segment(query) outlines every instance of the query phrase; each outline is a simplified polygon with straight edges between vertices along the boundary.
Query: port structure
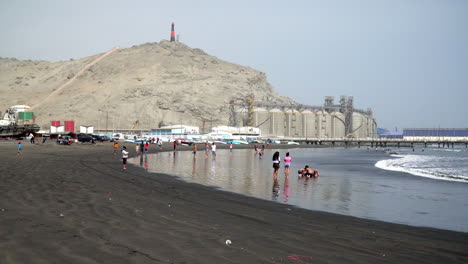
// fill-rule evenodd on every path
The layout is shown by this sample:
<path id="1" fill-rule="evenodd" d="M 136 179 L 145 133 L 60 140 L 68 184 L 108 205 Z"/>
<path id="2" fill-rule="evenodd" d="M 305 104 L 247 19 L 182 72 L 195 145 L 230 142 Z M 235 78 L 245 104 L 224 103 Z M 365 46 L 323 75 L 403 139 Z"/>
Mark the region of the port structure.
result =
<path id="1" fill-rule="evenodd" d="M 258 127 L 263 129 L 273 127 L 270 132 L 271 135 L 306 137 L 311 136 L 314 132 L 316 137 L 320 138 L 341 137 L 351 138 L 364 137 L 376 137 L 376 129 L 377 125 L 371 109 L 363 110 L 354 107 L 354 98 L 351 96 L 341 96 L 338 104 L 335 104 L 334 97 L 330 96 L 325 97 L 324 104 L 320 105 L 288 104 L 280 104 L 269 102 L 256 101 L 252 93 L 244 96 L 233 97 L 230 101 L 230 107 L 229 126 L 247 126 Z M 316 116 L 310 119 L 310 115 Z M 242 120 L 242 124 L 238 121 Z"/>

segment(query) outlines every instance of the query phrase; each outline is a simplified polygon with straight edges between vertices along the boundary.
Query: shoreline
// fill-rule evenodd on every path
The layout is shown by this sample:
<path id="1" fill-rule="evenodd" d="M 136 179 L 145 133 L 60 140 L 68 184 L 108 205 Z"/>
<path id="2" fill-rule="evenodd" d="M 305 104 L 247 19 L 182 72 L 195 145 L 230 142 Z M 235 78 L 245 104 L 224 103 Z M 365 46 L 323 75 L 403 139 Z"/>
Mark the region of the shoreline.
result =
<path id="1" fill-rule="evenodd" d="M 330 263 L 468 263 L 468 233 L 421 227 L 415 227 L 310 210 L 225 191 L 212 187 L 186 182 L 168 175 L 153 173 L 149 178 L 144 168 L 132 165 L 126 172 L 121 169 L 121 155 L 112 156 L 112 144 L 58 146 L 51 142 L 41 145 L 31 145 L 24 140 L 23 157 L 16 156 L 16 144 L 0 144 L 1 174 L 0 225 L 0 263 L 182 263 Z M 274 145 L 275 148 L 292 148 L 304 146 Z M 127 144 L 132 158 L 136 151 L 128 146 L 133 144 Z M 151 145 L 149 153 L 155 153 L 157 146 Z M 163 151 L 171 151 L 171 146 L 166 144 Z M 233 241 L 229 247 L 225 243 L 227 239 Z M 228 146 L 218 145 L 220 149 Z"/>

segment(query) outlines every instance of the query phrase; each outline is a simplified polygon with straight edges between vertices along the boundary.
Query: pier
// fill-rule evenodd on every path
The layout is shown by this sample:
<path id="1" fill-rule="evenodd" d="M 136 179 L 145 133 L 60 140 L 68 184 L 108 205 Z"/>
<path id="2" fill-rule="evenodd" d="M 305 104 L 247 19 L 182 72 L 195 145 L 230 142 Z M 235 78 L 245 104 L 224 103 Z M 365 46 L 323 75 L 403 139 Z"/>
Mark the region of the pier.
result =
<path id="1" fill-rule="evenodd" d="M 457 138 L 426 139 L 423 138 L 419 139 L 396 139 L 374 138 L 281 138 L 280 141 L 285 141 L 287 142 L 292 141 L 304 144 L 326 145 L 330 145 L 334 146 L 336 145 L 353 146 L 357 146 L 359 149 L 361 146 L 380 147 L 398 147 L 396 148 L 404 147 L 408 147 L 412 148 L 416 145 L 423 145 L 426 149 L 429 145 L 434 147 L 436 144 L 438 148 L 454 148 L 455 145 L 463 145 L 468 149 L 468 138 L 461 139 Z"/>

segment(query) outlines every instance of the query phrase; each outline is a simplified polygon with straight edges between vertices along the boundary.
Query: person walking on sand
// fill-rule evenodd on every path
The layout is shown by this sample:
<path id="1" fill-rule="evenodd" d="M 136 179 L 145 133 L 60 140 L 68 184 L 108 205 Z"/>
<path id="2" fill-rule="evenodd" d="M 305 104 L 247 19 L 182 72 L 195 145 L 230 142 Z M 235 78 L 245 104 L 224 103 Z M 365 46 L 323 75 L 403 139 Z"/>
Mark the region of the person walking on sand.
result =
<path id="1" fill-rule="evenodd" d="M 194 142 L 193 147 L 193 154 L 195 158 L 198 148 L 197 144 L 195 144 Z"/>
<path id="2" fill-rule="evenodd" d="M 274 167 L 273 176 L 274 182 L 278 182 L 278 171 L 280 167 L 280 156 L 278 151 L 276 151 L 273 155 L 273 159 L 272 157 L 273 163 L 273 169 Z"/>
<path id="3" fill-rule="evenodd" d="M 122 158 L 123 166 L 123 170 L 126 170 L 127 169 L 126 165 L 128 157 L 128 152 L 125 146 L 124 146 L 121 152 L 122 152 Z"/>
<path id="4" fill-rule="evenodd" d="M 116 153 L 118 146 L 119 148 L 119 140 L 115 140 L 113 145 L 114 151 L 113 150 L 113 155 L 116 155 L 117 151 Z"/>
<path id="5" fill-rule="evenodd" d="M 17 155 L 23 155 L 22 150 L 22 146 L 21 142 L 18 142 L 17 151 Z"/>
<path id="6" fill-rule="evenodd" d="M 258 153 L 258 147 L 255 143 L 254 147 L 254 151 L 256 156 Z"/>
<path id="7" fill-rule="evenodd" d="M 291 163 L 292 158 L 290 156 L 288 151 L 286 154 L 286 157 L 284 158 L 285 166 L 284 164 L 285 174 L 287 176 L 289 176 Z"/>
<path id="8" fill-rule="evenodd" d="M 177 141 L 175 140 L 174 139 L 173 146 L 173 150 L 175 153 L 177 145 Z"/>
<path id="9" fill-rule="evenodd" d="M 136 143 L 135 150 L 136 150 L 136 154 L 138 154 L 139 150 L 139 145 L 140 144 Z"/>
<path id="10" fill-rule="evenodd" d="M 158 139 L 160 138 L 156 139 L 158 140 L 158 145 L 161 151 L 162 149 L 162 139 Z"/>

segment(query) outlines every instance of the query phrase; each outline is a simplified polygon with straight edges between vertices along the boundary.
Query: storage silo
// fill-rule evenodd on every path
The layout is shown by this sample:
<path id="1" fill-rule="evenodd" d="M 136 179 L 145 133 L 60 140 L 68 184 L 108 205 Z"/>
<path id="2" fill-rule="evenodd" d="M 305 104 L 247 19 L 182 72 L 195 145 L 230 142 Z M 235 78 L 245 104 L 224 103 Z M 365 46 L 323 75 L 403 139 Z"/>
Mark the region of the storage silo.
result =
<path id="1" fill-rule="evenodd" d="M 293 115 L 293 110 L 289 109 L 287 109 L 283 111 L 284 115 L 284 136 L 289 137 L 291 137 L 292 131 L 291 129 L 293 125 L 293 119 L 292 121 Z"/>
<path id="2" fill-rule="evenodd" d="M 325 138 L 329 138 L 333 137 L 333 129 L 332 131 L 333 124 L 332 115 L 329 113 L 325 111 L 323 112 L 324 120 L 324 125 L 323 123 L 325 130 L 324 129 L 325 133 L 324 136 Z"/>
<path id="3" fill-rule="evenodd" d="M 285 114 L 279 109 L 274 109 L 270 110 L 271 117 L 272 123 L 271 121 L 272 132 L 271 134 L 275 136 L 284 136 L 285 120 Z"/>
<path id="4" fill-rule="evenodd" d="M 302 136 L 302 130 L 301 132 L 302 126 L 302 121 L 301 114 L 296 110 L 292 109 L 288 109 L 284 111 L 284 122 L 285 120 L 284 136 L 291 137 L 298 137 Z"/>
<path id="5" fill-rule="evenodd" d="M 332 132 L 333 130 L 332 137 L 335 138 L 342 138 L 346 136 L 345 127 L 345 116 L 343 113 L 336 111 L 332 113 Z"/>
<path id="6" fill-rule="evenodd" d="M 324 138 L 325 136 L 325 127 L 324 122 L 325 124 L 325 118 L 324 113 L 322 110 L 315 112 L 316 116 L 316 134 L 317 138 Z"/>
<path id="7" fill-rule="evenodd" d="M 291 119 L 291 136 L 294 137 L 302 137 L 304 136 L 302 126 L 303 128 L 303 120 L 302 115 L 299 111 L 295 110 L 292 110 Z"/>
<path id="8" fill-rule="evenodd" d="M 271 118 L 271 114 L 266 109 L 262 108 L 254 108 L 254 126 L 258 127 L 260 128 L 263 135 L 267 136 L 272 135 Z"/>
<path id="9" fill-rule="evenodd" d="M 366 120 L 365 116 L 362 114 L 357 112 L 353 112 L 352 117 L 352 136 L 355 138 L 362 138 L 366 137 L 366 131 L 367 127 Z"/>
<path id="10" fill-rule="evenodd" d="M 302 116 L 302 120 L 303 118 L 302 125 L 302 132 L 304 137 L 309 138 L 316 138 L 316 128 L 315 130 L 316 124 L 316 114 L 309 110 L 305 110 L 301 112 Z"/>

